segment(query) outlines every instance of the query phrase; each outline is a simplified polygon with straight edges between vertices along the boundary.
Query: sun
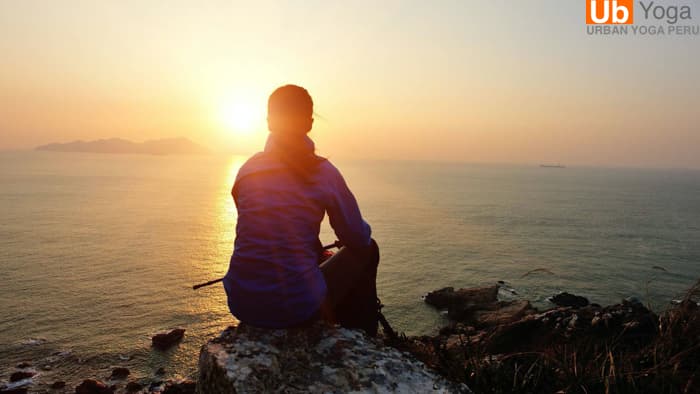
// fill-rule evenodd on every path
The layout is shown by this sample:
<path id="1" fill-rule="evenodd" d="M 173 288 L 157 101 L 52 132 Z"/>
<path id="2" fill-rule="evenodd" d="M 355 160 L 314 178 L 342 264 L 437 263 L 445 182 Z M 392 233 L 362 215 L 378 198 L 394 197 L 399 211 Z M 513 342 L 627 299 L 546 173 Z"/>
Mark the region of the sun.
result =
<path id="1" fill-rule="evenodd" d="M 221 106 L 220 113 L 221 121 L 226 128 L 237 134 L 249 134 L 254 132 L 260 127 L 262 120 L 262 112 L 248 101 L 240 99 L 235 99 L 227 102 Z"/>

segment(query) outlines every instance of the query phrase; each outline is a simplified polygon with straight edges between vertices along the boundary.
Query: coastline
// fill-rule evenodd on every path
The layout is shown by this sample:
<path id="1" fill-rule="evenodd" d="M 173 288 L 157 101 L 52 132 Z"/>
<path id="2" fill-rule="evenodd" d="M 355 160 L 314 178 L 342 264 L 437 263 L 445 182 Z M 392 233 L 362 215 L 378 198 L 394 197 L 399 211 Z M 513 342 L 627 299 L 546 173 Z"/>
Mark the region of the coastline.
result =
<path id="1" fill-rule="evenodd" d="M 696 392 L 700 387 L 697 370 L 700 363 L 700 279 L 682 298 L 658 314 L 649 309 L 633 296 L 617 304 L 602 306 L 572 294 L 562 293 L 551 298 L 558 306 L 542 311 L 533 308 L 527 300 L 500 301 L 496 299 L 494 287 L 455 290 L 451 288 L 441 289 L 426 296 L 426 302 L 440 308 L 446 308 L 451 322 L 436 335 L 401 338 L 394 346 L 412 354 L 447 378 L 467 385 L 476 392 L 521 392 L 530 393 L 553 392 Z"/>

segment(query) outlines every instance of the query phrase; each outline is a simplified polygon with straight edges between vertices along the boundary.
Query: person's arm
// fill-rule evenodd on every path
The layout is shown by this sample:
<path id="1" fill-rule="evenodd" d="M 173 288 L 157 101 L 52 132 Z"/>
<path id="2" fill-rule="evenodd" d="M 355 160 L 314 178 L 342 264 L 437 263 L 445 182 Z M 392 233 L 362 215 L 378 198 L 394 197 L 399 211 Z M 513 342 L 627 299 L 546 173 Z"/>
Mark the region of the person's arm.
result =
<path id="1" fill-rule="evenodd" d="M 344 245 L 352 249 L 362 249 L 368 246 L 371 240 L 371 229 L 368 223 L 363 220 L 356 200 L 339 171 L 333 167 L 329 184 L 329 199 L 327 209 L 330 223 L 339 241 Z"/>

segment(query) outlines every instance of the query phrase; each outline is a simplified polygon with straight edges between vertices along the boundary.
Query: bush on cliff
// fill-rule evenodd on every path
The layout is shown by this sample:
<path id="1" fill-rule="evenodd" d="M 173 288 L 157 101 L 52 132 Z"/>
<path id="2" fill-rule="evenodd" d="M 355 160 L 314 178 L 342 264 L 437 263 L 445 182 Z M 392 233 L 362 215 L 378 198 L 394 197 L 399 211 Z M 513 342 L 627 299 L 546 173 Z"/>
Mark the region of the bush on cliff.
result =
<path id="1" fill-rule="evenodd" d="M 559 308 L 544 313 L 526 316 L 516 322 L 480 330 L 461 324 L 453 324 L 445 328 L 436 336 L 410 337 L 403 336 L 393 344 L 398 348 L 409 352 L 451 380 L 465 383 L 477 393 L 542 393 L 546 392 L 587 393 L 700 393 L 700 281 L 687 292 L 682 302 L 657 316 L 637 302 L 626 302 L 605 308 L 590 306 L 581 309 Z"/>

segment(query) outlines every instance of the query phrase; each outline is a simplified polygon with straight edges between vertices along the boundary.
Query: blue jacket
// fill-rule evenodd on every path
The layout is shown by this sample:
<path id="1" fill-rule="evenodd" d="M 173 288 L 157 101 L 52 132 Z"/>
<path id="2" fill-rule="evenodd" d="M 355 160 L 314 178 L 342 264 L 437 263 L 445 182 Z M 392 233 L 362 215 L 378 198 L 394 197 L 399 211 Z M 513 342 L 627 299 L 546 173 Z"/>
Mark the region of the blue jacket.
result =
<path id="1" fill-rule="evenodd" d="M 363 220 L 355 198 L 338 170 L 327 160 L 320 162 L 311 182 L 303 182 L 275 153 L 281 146 L 273 133 L 269 135 L 264 151 L 253 156 L 239 169 L 232 193 L 238 210 L 234 250 L 224 282 L 230 312 L 242 322 L 261 327 L 280 328 L 296 325 L 310 318 L 319 308 L 326 295 L 326 285 L 318 264 L 320 249 L 319 232 L 321 223 L 326 212 L 338 239 L 348 247 L 362 247 L 370 244 L 371 227 Z M 314 143 L 305 136 L 306 149 L 313 153 Z"/>

